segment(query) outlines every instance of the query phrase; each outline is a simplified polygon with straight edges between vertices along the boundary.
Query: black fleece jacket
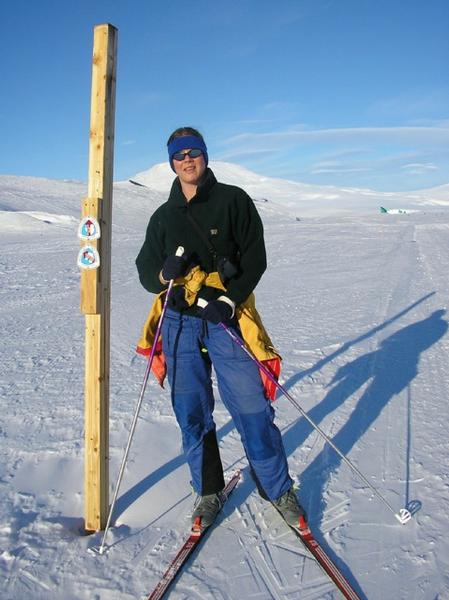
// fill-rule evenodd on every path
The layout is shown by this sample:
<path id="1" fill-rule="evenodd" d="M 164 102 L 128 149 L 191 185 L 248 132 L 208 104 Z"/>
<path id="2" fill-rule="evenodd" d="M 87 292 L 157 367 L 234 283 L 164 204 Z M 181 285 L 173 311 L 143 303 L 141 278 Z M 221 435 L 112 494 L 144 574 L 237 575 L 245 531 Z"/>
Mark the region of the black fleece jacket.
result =
<path id="1" fill-rule="evenodd" d="M 159 281 L 159 275 L 166 257 L 175 253 L 179 245 L 183 246 L 190 266 L 199 264 L 202 270 L 209 273 L 217 270 L 217 262 L 188 216 L 188 211 L 202 230 L 204 237 L 209 239 L 219 257 L 228 259 L 238 266 L 238 273 L 228 282 L 226 295 L 238 305 L 246 299 L 254 289 L 266 268 L 266 255 L 262 222 L 251 198 L 241 189 L 235 186 L 218 183 L 212 171 L 207 169 L 204 180 L 197 190 L 196 196 L 187 203 L 178 178 L 174 180 L 168 200 L 157 209 L 150 218 L 144 243 L 137 257 L 136 262 L 140 280 L 144 288 L 153 293 L 160 293 L 166 287 Z M 210 289 L 202 291 L 200 295 L 210 300 L 224 292 Z"/>

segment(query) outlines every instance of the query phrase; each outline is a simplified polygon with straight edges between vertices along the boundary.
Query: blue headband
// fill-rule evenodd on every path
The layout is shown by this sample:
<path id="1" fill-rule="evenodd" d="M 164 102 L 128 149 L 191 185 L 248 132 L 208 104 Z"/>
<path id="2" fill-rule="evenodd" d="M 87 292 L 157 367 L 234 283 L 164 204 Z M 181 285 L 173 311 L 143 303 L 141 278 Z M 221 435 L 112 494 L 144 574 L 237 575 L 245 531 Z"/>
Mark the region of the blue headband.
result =
<path id="1" fill-rule="evenodd" d="M 182 150 L 189 149 L 199 149 L 202 151 L 206 165 L 208 165 L 208 159 L 207 148 L 205 142 L 200 138 L 196 136 L 190 135 L 188 136 L 183 136 L 175 138 L 168 146 L 168 150 L 169 160 L 171 167 L 173 171 L 175 170 L 173 166 L 173 155 L 178 152 Z"/>

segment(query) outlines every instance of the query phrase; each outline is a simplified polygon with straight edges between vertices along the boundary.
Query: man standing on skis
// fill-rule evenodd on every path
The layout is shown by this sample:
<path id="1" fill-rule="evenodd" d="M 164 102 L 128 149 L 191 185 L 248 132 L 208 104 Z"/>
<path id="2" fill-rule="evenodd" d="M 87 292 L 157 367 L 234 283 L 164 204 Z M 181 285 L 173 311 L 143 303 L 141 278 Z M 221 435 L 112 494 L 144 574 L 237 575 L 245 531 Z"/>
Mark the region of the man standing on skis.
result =
<path id="1" fill-rule="evenodd" d="M 272 367 L 279 359 L 265 331 L 255 308 L 253 291 L 267 266 L 262 222 L 250 197 L 240 188 L 219 183 L 208 166 L 207 147 L 201 134 L 193 128 L 185 127 L 174 131 L 167 142 L 170 165 L 176 174 L 168 200 L 155 211 L 148 224 L 145 240 L 136 261 L 141 283 L 149 291 L 158 295 L 153 306 L 153 318 L 160 313 L 160 301 L 172 279 L 174 284 L 162 327 L 162 359 L 167 370 L 174 412 L 182 433 L 183 446 L 191 474 L 193 487 L 198 496 L 191 520 L 205 527 L 209 526 L 222 506 L 221 492 L 225 484 L 213 417 L 214 403 L 211 378 L 212 365 L 215 371 L 220 395 L 241 437 L 253 477 L 262 496 L 273 503 L 289 524 L 296 527 L 303 512 L 293 489 L 280 432 L 274 422 L 274 411 L 267 397 L 271 394 L 268 381 L 263 382 L 257 366 L 219 324 L 223 323 L 244 338 L 256 357 Z M 184 255 L 176 256 L 178 246 L 184 247 Z M 151 331 L 146 337 L 151 345 Z"/>

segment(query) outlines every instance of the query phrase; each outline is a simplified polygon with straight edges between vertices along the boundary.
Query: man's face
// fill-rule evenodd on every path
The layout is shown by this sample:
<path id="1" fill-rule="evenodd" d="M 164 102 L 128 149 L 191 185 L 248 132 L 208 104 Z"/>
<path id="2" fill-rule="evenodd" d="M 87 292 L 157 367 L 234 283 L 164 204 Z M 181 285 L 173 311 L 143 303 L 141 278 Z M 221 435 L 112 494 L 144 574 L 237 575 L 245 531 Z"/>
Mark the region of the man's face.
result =
<path id="1" fill-rule="evenodd" d="M 173 162 L 174 169 L 181 182 L 191 185 L 199 185 L 206 169 L 206 165 L 204 157 L 202 154 L 198 157 L 194 158 L 188 155 L 189 149 L 181 150 L 182 154 L 186 154 L 185 158 L 181 161 L 174 159 Z"/>

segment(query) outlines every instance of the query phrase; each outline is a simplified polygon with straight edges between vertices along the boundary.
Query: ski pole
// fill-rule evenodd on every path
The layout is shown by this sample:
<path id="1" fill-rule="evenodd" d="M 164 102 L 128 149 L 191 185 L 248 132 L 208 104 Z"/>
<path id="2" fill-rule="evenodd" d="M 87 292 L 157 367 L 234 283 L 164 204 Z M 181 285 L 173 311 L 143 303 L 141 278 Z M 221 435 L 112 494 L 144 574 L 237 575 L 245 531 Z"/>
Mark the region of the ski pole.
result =
<path id="1" fill-rule="evenodd" d="M 334 450 L 354 473 L 356 473 L 359 477 L 385 505 L 394 515 L 397 520 L 402 524 L 407 523 L 411 518 L 411 513 L 407 508 L 403 508 L 397 513 L 390 504 L 359 470 L 338 448 L 324 432 L 307 414 L 298 403 L 276 379 L 265 365 L 254 356 L 247 348 L 243 340 L 222 322 L 218 324 L 224 329 L 237 345 L 239 345 L 246 354 L 256 363 L 259 368 L 279 390 L 297 409 L 308 422 Z"/>
<path id="2" fill-rule="evenodd" d="M 119 472 L 111 505 L 109 510 L 107 522 L 100 547 L 95 549 L 101 556 L 104 552 L 105 542 L 110 525 L 113 512 L 118 494 L 132 441 L 147 384 L 156 350 L 157 343 L 159 339 L 163 321 L 173 286 L 175 280 L 171 279 L 169 282 L 161 314 L 158 323 L 154 339 L 143 380 L 136 408 L 133 419 Z M 176 252 L 176 256 L 181 256 L 184 252 L 184 248 L 179 246 Z"/>

